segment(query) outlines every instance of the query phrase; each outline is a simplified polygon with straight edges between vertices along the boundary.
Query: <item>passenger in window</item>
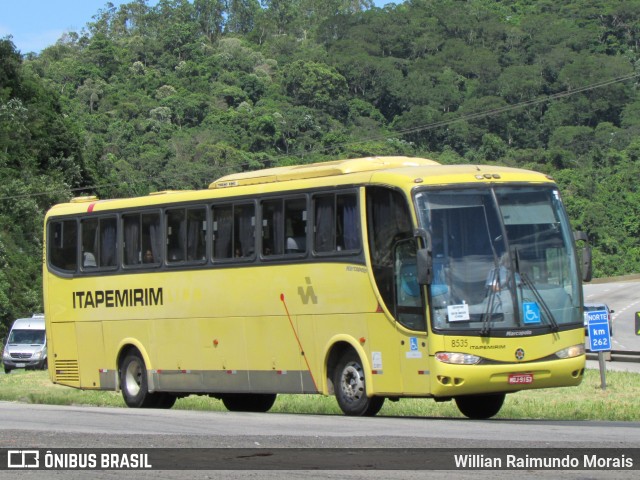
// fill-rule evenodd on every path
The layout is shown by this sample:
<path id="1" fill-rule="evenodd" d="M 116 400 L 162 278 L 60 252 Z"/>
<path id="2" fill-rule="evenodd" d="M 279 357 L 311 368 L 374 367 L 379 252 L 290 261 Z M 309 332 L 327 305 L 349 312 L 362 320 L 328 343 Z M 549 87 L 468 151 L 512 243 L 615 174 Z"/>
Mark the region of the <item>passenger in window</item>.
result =
<path id="1" fill-rule="evenodd" d="M 83 257 L 83 267 L 95 267 L 97 266 L 95 257 L 93 253 L 89 252 L 84 252 Z"/>
<path id="2" fill-rule="evenodd" d="M 154 257 L 152 252 L 148 249 L 145 253 L 143 258 L 143 262 L 146 263 L 154 263 Z"/>

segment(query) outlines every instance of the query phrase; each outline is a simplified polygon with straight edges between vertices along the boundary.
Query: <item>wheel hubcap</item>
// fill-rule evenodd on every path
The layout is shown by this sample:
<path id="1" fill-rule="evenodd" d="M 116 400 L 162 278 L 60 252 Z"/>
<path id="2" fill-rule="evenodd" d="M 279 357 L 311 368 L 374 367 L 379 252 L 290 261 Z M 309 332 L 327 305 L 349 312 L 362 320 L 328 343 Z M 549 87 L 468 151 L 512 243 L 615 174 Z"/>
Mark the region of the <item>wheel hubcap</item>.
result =
<path id="1" fill-rule="evenodd" d="M 142 373 L 141 367 L 139 363 L 134 361 L 130 363 L 127 367 L 125 374 L 125 387 L 129 395 L 135 397 L 139 393 L 140 389 Z"/>
<path id="2" fill-rule="evenodd" d="M 353 363 L 349 363 L 344 369 L 342 375 L 342 390 L 347 401 L 352 402 L 359 400 L 363 395 L 365 391 L 364 384 L 364 376 L 360 365 Z"/>

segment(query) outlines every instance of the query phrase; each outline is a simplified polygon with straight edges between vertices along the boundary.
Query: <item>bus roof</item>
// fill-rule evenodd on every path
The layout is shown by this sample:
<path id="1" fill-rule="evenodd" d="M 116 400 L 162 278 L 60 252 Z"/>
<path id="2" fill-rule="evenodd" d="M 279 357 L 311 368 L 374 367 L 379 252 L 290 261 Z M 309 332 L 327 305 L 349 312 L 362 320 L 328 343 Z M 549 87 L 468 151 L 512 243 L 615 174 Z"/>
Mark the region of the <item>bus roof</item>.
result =
<path id="1" fill-rule="evenodd" d="M 392 168 L 441 165 L 437 162 L 429 159 L 400 156 L 390 156 L 388 157 L 369 157 L 354 159 L 340 160 L 308 164 L 271 168 L 247 172 L 231 174 L 223 177 L 210 184 L 209 188 L 223 188 L 277 182 L 341 175 L 352 173 L 366 172 Z"/>
<path id="2" fill-rule="evenodd" d="M 516 168 L 490 165 L 443 165 L 433 160 L 423 158 L 399 156 L 369 157 L 271 168 L 232 174 L 221 177 L 210 184 L 209 189 L 152 192 L 148 195 L 133 198 L 99 199 L 94 196 L 76 197 L 69 202 L 55 205 L 50 209 L 47 215 L 69 215 L 81 213 L 116 210 L 126 207 L 138 207 L 180 202 L 197 201 L 210 198 L 232 197 L 236 195 L 253 195 L 309 187 L 308 181 L 316 180 L 314 186 L 334 186 L 338 184 L 355 184 L 368 183 L 406 185 L 458 185 L 482 182 L 501 182 L 554 183 L 550 176 L 541 173 Z M 290 186 L 280 185 L 291 181 Z"/>

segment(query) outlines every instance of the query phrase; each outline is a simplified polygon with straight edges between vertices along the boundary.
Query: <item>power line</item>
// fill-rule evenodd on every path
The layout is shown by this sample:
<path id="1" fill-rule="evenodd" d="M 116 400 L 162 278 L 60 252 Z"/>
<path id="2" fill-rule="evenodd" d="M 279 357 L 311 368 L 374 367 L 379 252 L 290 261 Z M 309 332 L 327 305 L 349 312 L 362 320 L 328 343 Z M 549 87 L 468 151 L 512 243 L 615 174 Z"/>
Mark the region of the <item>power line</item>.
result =
<path id="1" fill-rule="evenodd" d="M 379 135 L 366 138 L 360 140 L 334 144 L 321 148 L 310 150 L 309 154 L 325 152 L 332 149 L 382 140 L 386 140 L 400 136 L 443 127 L 463 121 L 476 120 L 495 115 L 556 100 L 629 80 L 640 77 L 640 72 L 626 75 L 546 96 L 480 112 L 474 112 L 453 118 L 400 130 L 393 132 L 394 137 L 387 135 Z M 130 185 L 130 182 L 114 182 L 108 184 L 71 188 L 68 192 L 93 191 L 119 185 Z M 62 192 L 59 190 L 45 192 L 37 192 L 10 196 L 0 197 L 0 201 L 56 194 Z M 253 161 L 264 166 L 266 162 L 293 156 L 289 154 L 281 154 L 264 161 L 257 160 Z M 241 167 L 250 167 L 249 162 L 237 165 Z"/>
<path id="2" fill-rule="evenodd" d="M 395 131 L 394 134 L 402 136 L 407 134 L 444 127 L 459 122 L 471 120 L 476 120 L 514 110 L 548 102 L 606 86 L 626 81 L 635 78 L 640 77 L 640 73 L 634 73 L 570 90 L 517 103 L 489 110 L 461 115 L 457 117 L 405 129 Z M 355 142 L 348 142 L 337 144 L 311 151 L 311 153 L 325 151 L 336 147 L 360 144 L 372 141 L 389 139 L 389 135 L 369 137 Z M 282 155 L 277 157 L 284 157 L 288 155 Z"/>
<path id="3" fill-rule="evenodd" d="M 570 90 L 510 105 L 482 112 L 477 112 L 459 116 L 459 117 L 416 127 L 400 130 L 396 133 L 403 135 L 409 133 L 415 133 L 420 131 L 427 130 L 449 125 L 457 122 L 469 120 L 474 120 L 507 112 L 513 110 L 548 102 L 573 95 L 579 93 L 592 90 L 617 83 L 620 83 L 635 78 L 640 77 L 640 73 L 633 73 L 627 75 Z"/>

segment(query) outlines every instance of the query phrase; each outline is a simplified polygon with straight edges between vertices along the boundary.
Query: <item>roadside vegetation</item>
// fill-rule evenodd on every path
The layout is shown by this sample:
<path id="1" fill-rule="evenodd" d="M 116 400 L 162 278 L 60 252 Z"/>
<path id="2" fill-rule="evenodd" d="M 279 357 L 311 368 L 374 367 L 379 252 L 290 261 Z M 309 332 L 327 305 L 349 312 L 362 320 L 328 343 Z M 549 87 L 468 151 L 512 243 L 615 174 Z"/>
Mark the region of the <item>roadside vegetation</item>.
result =
<path id="1" fill-rule="evenodd" d="M 640 375 L 626 372 L 606 372 L 606 389 L 602 390 L 599 371 L 588 369 L 585 378 L 580 386 L 519 392 L 508 396 L 502 409 L 495 418 L 512 419 L 632 421 L 640 421 Z M 117 392 L 84 391 L 52 384 L 46 372 L 17 370 L 8 375 L 0 375 L 0 400 L 35 404 L 78 405 L 109 407 L 125 407 L 122 396 Z M 429 399 L 403 399 L 397 402 L 387 401 L 378 416 L 441 418 L 458 418 L 462 416 L 453 402 L 437 403 Z M 334 398 L 315 395 L 279 395 L 271 413 L 342 415 Z M 178 400 L 173 408 L 178 409 L 208 411 L 226 411 L 221 401 L 209 397 L 192 395 Z"/>

